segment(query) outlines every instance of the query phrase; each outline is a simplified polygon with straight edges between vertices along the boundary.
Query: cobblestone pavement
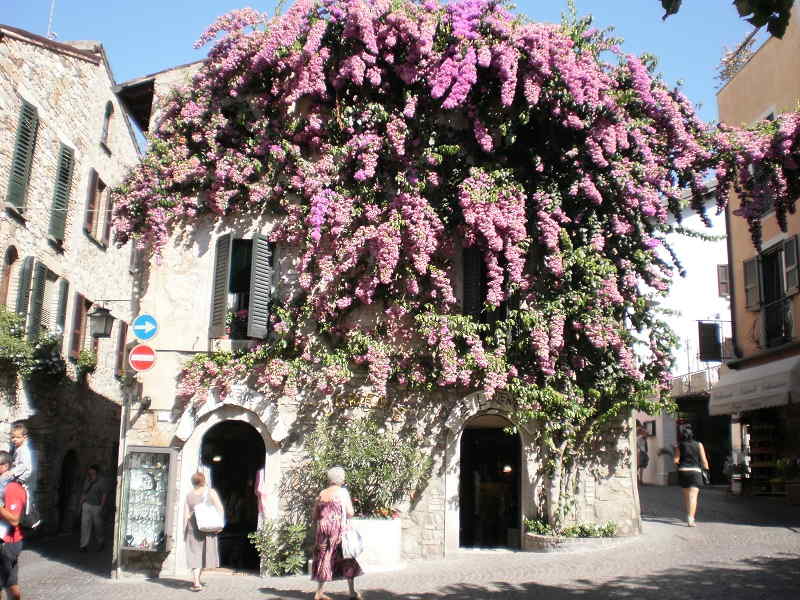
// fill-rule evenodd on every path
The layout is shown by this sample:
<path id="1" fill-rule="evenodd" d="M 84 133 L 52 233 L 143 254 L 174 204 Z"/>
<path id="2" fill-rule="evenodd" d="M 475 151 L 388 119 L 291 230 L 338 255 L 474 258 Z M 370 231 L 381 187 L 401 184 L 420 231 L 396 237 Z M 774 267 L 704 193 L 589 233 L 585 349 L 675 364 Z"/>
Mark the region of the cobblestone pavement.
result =
<path id="1" fill-rule="evenodd" d="M 448 559 L 410 563 L 402 572 L 367 574 L 356 581 L 366 600 L 414 600 L 433 599 L 472 600 L 548 599 L 560 600 L 641 599 L 783 600 L 800 599 L 800 507 L 788 505 L 785 498 L 745 498 L 729 496 L 721 487 L 702 490 L 696 529 L 684 524 L 679 487 L 640 487 L 644 533 L 615 547 L 570 554 L 540 554 L 505 551 L 463 551 Z M 21 584 L 26 598 L 54 600 L 84 598 L 105 600 L 142 599 L 174 600 L 196 596 L 205 600 L 236 599 L 287 600 L 310 598 L 314 585 L 307 577 L 259 578 L 254 575 L 207 574 L 208 587 L 197 595 L 189 591 L 187 581 L 167 578 L 153 580 L 137 579 L 111 580 L 107 576 L 111 558 L 102 553 L 80 554 L 74 551 L 75 539 L 62 537 L 32 541 L 21 556 Z M 345 582 L 333 582 L 326 590 L 334 600 L 347 599 Z"/>

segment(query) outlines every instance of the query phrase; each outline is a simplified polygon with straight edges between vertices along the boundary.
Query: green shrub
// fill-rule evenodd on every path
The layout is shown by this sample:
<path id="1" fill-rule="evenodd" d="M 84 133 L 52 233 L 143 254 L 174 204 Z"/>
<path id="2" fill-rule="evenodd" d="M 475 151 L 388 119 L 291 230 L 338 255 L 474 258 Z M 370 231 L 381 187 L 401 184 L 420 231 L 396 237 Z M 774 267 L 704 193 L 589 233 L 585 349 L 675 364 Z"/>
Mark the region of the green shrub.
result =
<path id="1" fill-rule="evenodd" d="M 306 439 L 304 446 L 307 458 L 295 467 L 284 482 L 284 491 L 290 499 L 290 503 L 300 515 L 309 515 L 314 501 L 321 490 L 327 487 L 326 471 L 336 465 L 343 467 L 346 473 L 346 485 L 352 499 L 356 516 L 392 518 L 398 516 L 397 505 L 414 494 L 419 484 L 426 479 L 430 471 L 431 459 L 423 450 L 423 439 L 411 434 L 398 435 L 369 418 L 320 424 Z"/>
<path id="2" fill-rule="evenodd" d="M 570 525 L 559 529 L 553 527 L 545 520 L 541 518 L 534 519 L 524 519 L 523 522 L 526 532 L 542 535 L 575 538 L 604 537 L 616 537 L 617 524 L 610 521 L 603 525 L 588 524 L 586 523 Z"/>
<path id="3" fill-rule="evenodd" d="M 97 356 L 95 352 L 88 350 L 80 350 L 76 365 L 78 372 L 82 374 L 94 372 L 97 366 Z"/>
<path id="4" fill-rule="evenodd" d="M 260 556 L 262 571 L 270 575 L 280 576 L 303 573 L 307 561 L 307 557 L 303 547 L 308 529 L 305 524 L 285 519 L 281 520 L 266 520 L 260 529 L 249 534 L 248 537 Z"/>
<path id="5" fill-rule="evenodd" d="M 26 337 L 24 317 L 0 305 L 0 370 L 17 375 L 22 378 L 27 378 L 32 374 L 34 366 L 33 351 L 33 346 Z"/>

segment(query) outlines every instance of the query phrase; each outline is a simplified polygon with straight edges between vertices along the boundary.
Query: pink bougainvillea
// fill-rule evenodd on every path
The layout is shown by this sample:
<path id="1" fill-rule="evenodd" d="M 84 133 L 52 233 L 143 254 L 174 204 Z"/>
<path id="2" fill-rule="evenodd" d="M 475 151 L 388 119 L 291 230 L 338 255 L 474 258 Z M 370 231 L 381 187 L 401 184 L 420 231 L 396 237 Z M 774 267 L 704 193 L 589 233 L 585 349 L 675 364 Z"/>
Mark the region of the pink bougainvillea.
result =
<path id="1" fill-rule="evenodd" d="M 701 213 L 707 174 L 715 175 L 720 208 L 731 185 L 743 199 L 738 213 L 747 218 L 758 244 L 758 218 L 767 202 L 773 202 L 781 225 L 798 196 L 800 117 L 791 114 L 751 131 L 704 125 L 681 93 L 666 88 L 640 58 L 625 55 L 584 20 L 564 26 L 526 22 L 495 0 L 463 0 L 441 5 L 434 0 L 299 0 L 284 15 L 269 19 L 251 9 L 220 18 L 199 40 L 201 44 L 223 33 L 189 86 L 168 97 L 145 158 L 114 194 L 116 239 L 120 245 L 132 238 L 160 253 L 176 227 L 190 227 L 205 212 L 222 220 L 244 214 L 273 217 L 272 239 L 298 255 L 298 285 L 282 305 L 276 305 L 273 334 L 281 343 L 266 345 L 224 367 L 195 360 L 183 375 L 179 393 L 185 397 L 210 386 L 223 387 L 247 364 L 256 370 L 257 385 L 270 393 L 292 395 L 305 385 L 331 395 L 361 369 L 375 388 L 431 387 L 495 390 L 514 388 L 520 398 L 539 398 L 532 390 L 548 389 L 581 405 L 604 394 L 639 399 L 663 383 L 669 368 L 668 336 L 648 297 L 666 288 L 673 273 L 658 249 L 686 190 Z M 480 251 L 480 305 L 465 312 L 462 303 L 462 248 Z M 599 56 L 618 55 L 615 63 Z"/>

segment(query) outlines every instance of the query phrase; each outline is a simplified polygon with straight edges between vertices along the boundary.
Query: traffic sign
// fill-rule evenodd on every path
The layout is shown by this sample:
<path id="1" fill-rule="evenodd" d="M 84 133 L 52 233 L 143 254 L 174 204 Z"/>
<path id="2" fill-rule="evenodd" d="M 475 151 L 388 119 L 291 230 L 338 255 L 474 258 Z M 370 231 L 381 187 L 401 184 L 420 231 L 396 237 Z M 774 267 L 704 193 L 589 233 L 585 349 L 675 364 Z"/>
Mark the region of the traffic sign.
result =
<path id="1" fill-rule="evenodd" d="M 147 341 L 154 337 L 158 331 L 158 324 L 156 320 L 152 315 L 144 313 L 136 317 L 133 322 L 132 327 L 134 335 L 141 341 Z"/>
<path id="2" fill-rule="evenodd" d="M 156 354 L 153 348 L 148 345 L 140 344 L 134 347 L 130 352 L 128 359 L 130 366 L 135 370 L 139 372 L 151 369 L 155 363 L 156 359 Z"/>

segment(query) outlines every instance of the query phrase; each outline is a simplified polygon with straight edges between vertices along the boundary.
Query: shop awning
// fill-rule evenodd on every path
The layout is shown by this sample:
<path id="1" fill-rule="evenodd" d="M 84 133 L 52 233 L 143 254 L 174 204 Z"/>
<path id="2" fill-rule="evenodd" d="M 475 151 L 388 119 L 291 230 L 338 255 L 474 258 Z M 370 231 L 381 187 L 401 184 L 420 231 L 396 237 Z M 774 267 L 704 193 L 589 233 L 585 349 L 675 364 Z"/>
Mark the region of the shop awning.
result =
<path id="1" fill-rule="evenodd" d="M 721 415 L 783 405 L 800 400 L 800 357 L 795 356 L 748 368 L 728 372 L 720 375 L 719 381 L 710 391 L 709 415 Z"/>

